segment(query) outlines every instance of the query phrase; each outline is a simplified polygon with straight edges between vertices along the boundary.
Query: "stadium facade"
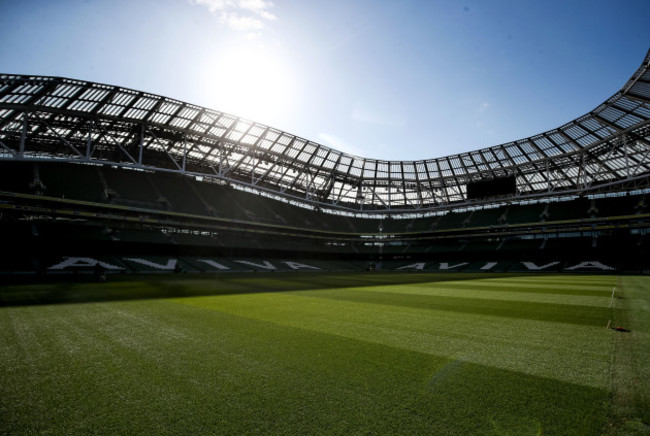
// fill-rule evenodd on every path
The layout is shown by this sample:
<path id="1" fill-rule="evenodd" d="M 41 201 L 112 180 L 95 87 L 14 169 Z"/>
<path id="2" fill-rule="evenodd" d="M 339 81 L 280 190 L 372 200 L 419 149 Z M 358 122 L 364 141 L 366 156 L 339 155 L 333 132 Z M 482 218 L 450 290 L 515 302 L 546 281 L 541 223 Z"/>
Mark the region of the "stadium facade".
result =
<path id="1" fill-rule="evenodd" d="M 364 268 L 471 271 L 646 271 L 650 181 L 650 50 L 639 68 L 616 94 L 588 113 L 557 128 L 527 138 L 466 153 L 418 161 L 387 161 L 353 156 L 259 123 L 172 99 L 119 87 L 64 78 L 0 74 L 0 230 L 6 244 L 0 269 L 6 273 L 81 271 L 100 267 L 109 271 L 262 271 Z"/>

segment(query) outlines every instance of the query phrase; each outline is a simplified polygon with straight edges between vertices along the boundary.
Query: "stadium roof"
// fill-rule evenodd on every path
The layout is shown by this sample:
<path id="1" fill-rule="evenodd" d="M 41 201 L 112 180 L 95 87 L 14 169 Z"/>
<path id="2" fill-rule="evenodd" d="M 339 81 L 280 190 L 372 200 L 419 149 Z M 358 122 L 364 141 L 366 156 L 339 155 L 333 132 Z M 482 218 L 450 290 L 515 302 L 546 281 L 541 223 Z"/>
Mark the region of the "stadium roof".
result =
<path id="1" fill-rule="evenodd" d="M 416 161 L 387 161 L 353 156 L 265 125 L 214 110 L 144 92 L 108 85 L 64 78 L 0 74 L 0 159 L 27 160 L 59 160 L 176 172 L 211 179 L 216 179 L 330 210 L 373 213 L 398 213 L 421 212 L 493 201 L 516 200 L 546 196 L 621 191 L 650 187 L 650 50 L 641 65 L 622 89 L 592 111 L 555 129 L 527 138 L 456 155 Z M 499 198 L 467 199 L 467 185 L 515 177 L 517 190 Z"/>

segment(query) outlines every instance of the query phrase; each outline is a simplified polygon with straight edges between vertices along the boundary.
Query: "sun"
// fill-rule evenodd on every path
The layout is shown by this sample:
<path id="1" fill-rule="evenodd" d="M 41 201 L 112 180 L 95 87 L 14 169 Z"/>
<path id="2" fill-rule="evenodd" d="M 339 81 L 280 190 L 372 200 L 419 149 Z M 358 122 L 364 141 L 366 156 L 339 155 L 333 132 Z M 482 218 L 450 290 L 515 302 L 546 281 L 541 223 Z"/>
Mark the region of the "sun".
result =
<path id="1" fill-rule="evenodd" d="M 295 76 L 285 53 L 278 48 L 271 45 L 254 42 L 247 42 L 232 45 L 216 53 L 205 64 L 201 86 L 206 94 L 203 100 L 209 101 L 208 106 L 217 110 L 271 125 L 284 119 L 290 111 L 294 98 Z"/>

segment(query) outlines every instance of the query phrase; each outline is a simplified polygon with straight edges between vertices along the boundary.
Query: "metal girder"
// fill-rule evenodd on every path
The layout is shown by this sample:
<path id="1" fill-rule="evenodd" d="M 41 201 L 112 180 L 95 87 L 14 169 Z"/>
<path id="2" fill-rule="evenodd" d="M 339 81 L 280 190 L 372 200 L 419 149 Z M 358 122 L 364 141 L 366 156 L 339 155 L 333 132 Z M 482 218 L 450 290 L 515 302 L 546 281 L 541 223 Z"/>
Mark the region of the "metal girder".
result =
<path id="1" fill-rule="evenodd" d="M 466 203 L 466 184 L 472 182 L 490 180 L 510 174 L 516 176 L 518 191 L 515 198 L 622 190 L 644 185 L 650 177 L 650 50 L 641 65 L 622 89 L 592 111 L 558 128 L 528 138 L 456 155 L 418 161 L 392 162 L 352 156 L 276 129 L 228 114 L 140 91 L 64 78 L 1 74 L 0 79 L 0 159 L 58 159 L 141 167 L 212 177 L 331 210 L 393 214 L 440 209 Z"/>

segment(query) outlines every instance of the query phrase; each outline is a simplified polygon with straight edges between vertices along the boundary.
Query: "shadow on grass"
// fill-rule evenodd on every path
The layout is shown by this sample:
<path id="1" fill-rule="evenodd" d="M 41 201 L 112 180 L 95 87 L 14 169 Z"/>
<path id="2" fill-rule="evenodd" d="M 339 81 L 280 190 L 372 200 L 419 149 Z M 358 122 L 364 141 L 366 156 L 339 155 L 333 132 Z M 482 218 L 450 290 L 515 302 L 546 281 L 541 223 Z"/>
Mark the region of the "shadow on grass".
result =
<path id="1" fill-rule="evenodd" d="M 609 308 L 604 307 L 584 306 L 572 304 L 548 303 L 519 301 L 497 300 L 485 298 L 474 298 L 443 296 L 432 297 L 427 295 L 395 293 L 387 292 L 375 293 L 350 289 L 344 293 L 337 293 L 336 295 L 316 296 L 321 298 L 372 304 L 377 304 L 431 310 L 466 313 L 532 320 L 557 322 L 569 324 L 598 326 L 603 324 L 610 312 Z"/>
<path id="2" fill-rule="evenodd" d="M 607 390 L 500 368 L 500 357 L 491 365 L 473 363 L 471 354 L 456 359 L 328 333 L 290 327 L 249 318 L 203 310 L 177 311 L 173 317 L 162 316 L 162 323 L 152 322 L 169 309 L 163 305 L 141 317 L 123 316 L 123 312 L 96 308 L 95 313 L 103 313 L 101 326 L 86 318 L 86 310 L 37 311 L 39 315 L 27 318 L 26 336 L 9 335 L 21 364 L 11 366 L 9 359 L 0 360 L 0 374 L 7 374 L 1 391 L 28 394 L 0 396 L 0 409 L 13 411 L 0 421 L 0 434 L 48 433 L 57 434 L 152 434 L 214 434 L 216 429 L 224 434 L 305 434 L 504 435 L 508 434 L 599 435 L 607 410 Z M 60 346 L 62 338 L 84 337 L 73 359 Z M 115 335 L 106 334 L 117 324 L 124 328 Z M 180 336 L 160 334 L 165 331 L 186 332 Z M 128 314 L 137 315 L 142 309 L 141 305 Z M 115 338 L 129 338 L 128 346 Z"/>
<path id="3" fill-rule="evenodd" d="M 434 273 L 420 272 L 416 273 L 402 272 L 395 273 L 385 272 L 269 272 L 265 273 L 180 274 L 150 274 L 108 275 L 107 282 L 96 282 L 90 274 L 14 278 L 14 283 L 3 286 L 0 290 L 0 307 L 36 305 L 85 303 L 97 302 L 188 297 L 226 295 L 251 293 L 282 292 L 353 287 L 366 287 L 435 282 L 484 279 L 498 277 L 520 276 L 521 274 L 487 273 Z"/>

